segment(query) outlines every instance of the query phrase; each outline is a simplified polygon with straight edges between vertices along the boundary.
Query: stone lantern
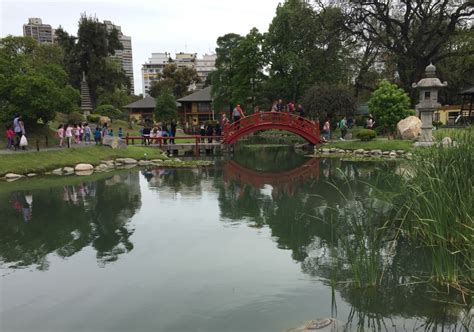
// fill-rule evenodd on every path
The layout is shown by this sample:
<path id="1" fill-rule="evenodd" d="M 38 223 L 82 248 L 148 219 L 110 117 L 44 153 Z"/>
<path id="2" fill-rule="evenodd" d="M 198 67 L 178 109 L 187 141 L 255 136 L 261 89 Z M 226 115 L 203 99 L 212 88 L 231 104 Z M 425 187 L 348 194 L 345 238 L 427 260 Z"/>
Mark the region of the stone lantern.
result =
<path id="1" fill-rule="evenodd" d="M 425 68 L 426 78 L 421 79 L 418 83 L 411 84 L 413 88 L 419 89 L 419 102 L 416 106 L 416 110 L 420 117 L 422 122 L 421 132 L 421 136 L 419 140 L 415 145 L 418 146 L 429 146 L 433 144 L 432 129 L 433 115 L 436 110 L 441 106 L 438 102 L 438 93 L 439 89 L 448 86 L 447 82 L 442 83 L 436 76 L 436 68 L 432 63 Z"/>

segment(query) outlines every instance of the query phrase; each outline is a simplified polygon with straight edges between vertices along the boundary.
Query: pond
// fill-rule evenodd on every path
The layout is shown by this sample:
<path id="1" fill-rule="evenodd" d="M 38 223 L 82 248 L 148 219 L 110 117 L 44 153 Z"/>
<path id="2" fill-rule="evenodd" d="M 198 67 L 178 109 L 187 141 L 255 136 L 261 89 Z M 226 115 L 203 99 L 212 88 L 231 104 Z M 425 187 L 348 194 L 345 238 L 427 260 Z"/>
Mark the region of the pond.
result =
<path id="1" fill-rule="evenodd" d="M 312 319 L 332 317 L 345 324 L 347 330 L 440 330 L 465 331 L 470 324 L 469 309 L 457 303 L 456 298 L 439 297 L 423 278 L 430 272 L 423 253 L 408 244 L 395 241 L 371 231 L 381 227 L 389 213 L 391 192 L 399 183 L 401 164 L 358 162 L 330 159 L 307 158 L 288 149 L 238 150 L 232 159 L 217 160 L 215 166 L 198 169 L 135 169 L 83 178 L 76 177 L 39 179 L 0 185 L 0 264 L 1 282 L 0 331 L 285 331 Z M 374 279 L 380 280 L 377 287 L 371 286 Z"/>

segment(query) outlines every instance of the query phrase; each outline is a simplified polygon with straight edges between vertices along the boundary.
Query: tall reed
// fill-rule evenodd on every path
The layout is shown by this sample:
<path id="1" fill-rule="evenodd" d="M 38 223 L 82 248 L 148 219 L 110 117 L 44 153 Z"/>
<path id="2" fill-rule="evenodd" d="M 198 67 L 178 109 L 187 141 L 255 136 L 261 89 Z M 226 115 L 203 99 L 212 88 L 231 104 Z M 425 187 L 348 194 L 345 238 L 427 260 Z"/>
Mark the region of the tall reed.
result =
<path id="1" fill-rule="evenodd" d="M 472 294 L 472 287 L 474 279 L 474 144 L 474 129 L 456 132 L 453 146 L 445 147 L 438 145 L 428 148 L 417 150 L 414 161 L 413 176 L 406 180 L 404 191 L 401 195 L 402 200 L 400 214 L 402 222 L 401 226 L 405 235 L 427 247 L 430 248 L 434 280 L 442 284 L 455 287 Z"/>

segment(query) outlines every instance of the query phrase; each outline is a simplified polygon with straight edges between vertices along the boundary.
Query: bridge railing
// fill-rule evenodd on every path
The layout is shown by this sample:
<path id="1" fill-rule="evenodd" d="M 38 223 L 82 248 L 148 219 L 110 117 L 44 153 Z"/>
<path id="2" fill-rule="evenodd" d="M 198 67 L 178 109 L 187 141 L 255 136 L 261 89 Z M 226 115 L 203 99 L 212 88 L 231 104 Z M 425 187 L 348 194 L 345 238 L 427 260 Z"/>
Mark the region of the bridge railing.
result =
<path id="1" fill-rule="evenodd" d="M 229 142 L 236 135 L 247 129 L 266 126 L 267 127 L 271 127 L 271 125 L 275 125 L 284 126 L 297 129 L 319 140 L 320 131 L 319 130 L 319 122 L 314 122 L 305 118 L 286 112 L 260 112 L 242 118 L 238 121 L 231 124 L 227 124 L 224 129 L 224 142 Z"/>

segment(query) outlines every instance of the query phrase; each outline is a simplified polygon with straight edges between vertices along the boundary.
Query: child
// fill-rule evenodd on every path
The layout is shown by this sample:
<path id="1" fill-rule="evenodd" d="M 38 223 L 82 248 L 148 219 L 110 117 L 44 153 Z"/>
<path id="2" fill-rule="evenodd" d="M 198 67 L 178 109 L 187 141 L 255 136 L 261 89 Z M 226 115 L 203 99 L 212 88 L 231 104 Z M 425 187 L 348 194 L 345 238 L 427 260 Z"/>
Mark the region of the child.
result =
<path id="1" fill-rule="evenodd" d="M 76 144 L 79 144 L 80 142 L 81 130 L 80 125 L 75 124 L 74 130 L 75 140 Z"/>
<path id="2" fill-rule="evenodd" d="M 72 125 L 68 125 L 66 128 L 65 134 L 67 143 L 67 147 L 70 148 L 71 146 L 73 134 L 73 129 Z"/>
<path id="3" fill-rule="evenodd" d="M 101 138 L 101 131 L 99 127 L 96 127 L 94 135 L 94 139 L 97 146 L 100 142 Z"/>
<path id="4" fill-rule="evenodd" d="M 113 128 L 112 130 L 111 128 L 108 134 L 108 136 L 113 137 L 114 136 L 113 132 Z"/>
<path id="5" fill-rule="evenodd" d="M 59 147 L 63 147 L 65 132 L 64 127 L 62 124 L 58 127 L 57 131 L 57 135 L 59 139 Z"/>
<path id="6" fill-rule="evenodd" d="M 90 144 L 91 138 L 91 129 L 88 124 L 89 123 L 85 123 L 84 130 L 84 140 L 86 145 Z"/>
<path id="7" fill-rule="evenodd" d="M 120 127 L 118 130 L 118 137 L 121 139 L 123 139 L 123 129 Z"/>
<path id="8" fill-rule="evenodd" d="M 14 140 L 15 134 L 11 125 L 8 125 L 7 128 L 6 132 L 7 144 L 7 149 L 11 149 L 14 148 Z"/>

